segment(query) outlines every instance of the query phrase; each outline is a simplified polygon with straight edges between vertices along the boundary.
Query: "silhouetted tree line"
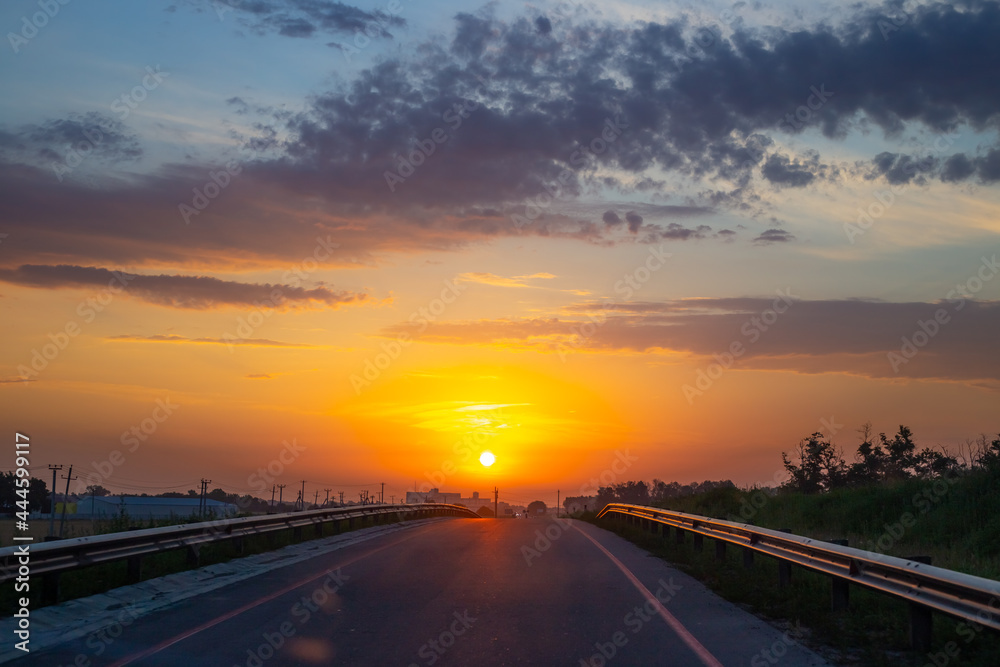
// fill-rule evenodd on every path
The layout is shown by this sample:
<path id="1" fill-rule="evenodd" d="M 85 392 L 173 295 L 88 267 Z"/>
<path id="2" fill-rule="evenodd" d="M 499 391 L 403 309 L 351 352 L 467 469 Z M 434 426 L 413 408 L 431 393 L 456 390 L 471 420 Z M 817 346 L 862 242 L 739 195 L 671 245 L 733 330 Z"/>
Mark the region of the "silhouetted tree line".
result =
<path id="1" fill-rule="evenodd" d="M 229 493 L 219 487 L 210 491 L 205 495 L 208 499 L 236 505 L 239 512 L 266 512 L 270 507 L 270 501 L 258 498 L 249 494 L 242 495 L 235 493 Z M 191 498 L 200 496 L 198 491 L 191 489 L 187 493 L 175 492 L 167 492 L 153 497 L 176 498 Z M 293 502 L 285 499 L 282 505 L 289 505 Z"/>
<path id="2" fill-rule="evenodd" d="M 966 472 L 976 469 L 1000 469 L 1000 437 L 991 441 L 984 434 L 974 441 L 967 441 L 962 461 L 944 448 L 937 450 L 926 447 L 918 451 L 911 430 L 903 424 L 891 439 L 881 432 L 875 437 L 870 423 L 866 423 L 858 430 L 862 441 L 859 445 L 853 463 L 846 463 L 841 449 L 835 446 L 818 431 L 800 441 L 791 455 L 782 451 L 782 461 L 791 478 L 782 487 L 808 494 L 820 493 L 839 488 L 862 486 L 913 478 L 928 479 Z"/>
<path id="3" fill-rule="evenodd" d="M 609 503 L 615 502 L 641 505 L 660 502 L 665 500 L 707 492 L 719 488 L 735 488 L 735 484 L 731 480 L 717 481 L 707 481 L 683 485 L 677 482 L 666 483 L 658 479 L 654 479 L 652 485 L 642 481 L 630 481 L 599 487 L 596 501 L 596 508 L 602 508 Z"/>
<path id="4" fill-rule="evenodd" d="M 17 501 L 22 499 L 16 492 L 18 488 L 16 482 L 17 478 L 14 472 L 7 472 L 0 475 L 0 512 L 7 513 L 12 513 L 18 510 Z M 48 492 L 46 484 L 43 480 L 32 477 L 29 482 L 27 498 L 30 511 L 49 511 Z"/>

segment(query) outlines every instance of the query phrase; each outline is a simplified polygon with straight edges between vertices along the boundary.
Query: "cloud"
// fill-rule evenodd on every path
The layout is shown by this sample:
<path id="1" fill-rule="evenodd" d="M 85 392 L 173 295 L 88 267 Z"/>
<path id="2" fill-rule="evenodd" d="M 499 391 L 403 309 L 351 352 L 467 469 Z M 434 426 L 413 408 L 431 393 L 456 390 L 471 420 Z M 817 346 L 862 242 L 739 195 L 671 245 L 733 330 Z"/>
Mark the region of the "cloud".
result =
<path id="1" fill-rule="evenodd" d="M 85 160 L 96 160 L 115 164 L 139 159 L 144 154 L 137 138 L 117 119 L 102 112 L 89 112 L 82 114 L 71 114 L 65 118 L 50 120 L 37 124 L 22 125 L 10 131 L 0 130 L 0 162 L 29 164 L 51 170 L 52 175 L 60 180 Z"/>
<path id="2" fill-rule="evenodd" d="M 625 218 L 628 225 L 629 231 L 634 234 L 638 232 L 643 222 L 643 217 L 634 211 L 628 211 Z"/>
<path id="3" fill-rule="evenodd" d="M 250 2 L 242 0 L 211 0 L 220 19 L 232 11 L 243 24 L 259 35 L 274 33 L 291 38 L 306 38 L 320 32 L 335 35 L 362 33 L 369 38 L 392 37 L 388 29 L 406 26 L 406 21 L 402 18 L 381 10 L 366 11 L 354 6 L 325 0 L 254 0 Z"/>
<path id="4" fill-rule="evenodd" d="M 603 214 L 602 219 L 605 224 L 609 226 L 616 226 L 622 224 L 622 220 L 614 211 L 608 210 Z"/>
<path id="5" fill-rule="evenodd" d="M 424 342 L 492 346 L 550 352 L 585 352 L 609 354 L 683 352 L 710 363 L 740 342 L 745 351 L 736 362 L 736 369 L 767 369 L 806 373 L 849 373 L 875 378 L 913 378 L 963 382 L 1000 387 L 1000 357 L 996 356 L 994 334 L 1000 324 L 1000 301 L 973 301 L 957 297 L 937 303 L 897 303 L 868 300 L 804 300 L 744 297 L 608 304 L 594 302 L 577 304 L 569 308 L 570 317 L 436 322 L 419 334 L 409 322 L 385 328 L 381 335 L 392 337 L 405 332 Z M 598 322 L 590 336 L 580 336 L 583 323 Z M 898 356 L 895 369 L 890 353 Z"/>
<path id="6" fill-rule="evenodd" d="M 160 343 L 185 344 L 232 345 L 251 347 L 283 347 L 306 348 L 319 348 L 324 346 L 277 341 L 266 339 L 244 338 L 231 337 L 227 338 L 213 338 L 207 337 L 193 338 L 176 335 L 152 335 L 146 336 L 125 334 L 107 337 L 106 340 L 120 342 Z"/>
<path id="7" fill-rule="evenodd" d="M 937 176 L 941 182 L 950 183 L 963 181 L 975 176 L 981 184 L 990 184 L 1000 179 L 1000 149 L 992 148 L 977 156 L 970 156 L 963 153 L 957 153 L 944 160 L 927 155 L 921 157 L 885 152 L 878 154 L 871 162 L 870 171 L 864 176 L 869 180 L 882 178 L 892 185 L 904 185 L 912 182 L 921 185 L 926 183 L 927 177 Z"/>
<path id="8" fill-rule="evenodd" d="M 0 378 L 0 384 L 14 384 L 26 382 L 33 382 L 38 380 L 27 377 L 17 376 L 11 377 L 4 377 Z"/>
<path id="9" fill-rule="evenodd" d="M 773 228 L 765 231 L 754 239 L 755 245 L 768 245 L 776 243 L 786 243 L 795 240 L 795 236 L 784 230 Z"/>
<path id="10" fill-rule="evenodd" d="M 143 275 L 109 270 L 104 268 L 63 265 L 50 266 L 38 265 L 23 265 L 15 269 L 0 269 L 0 281 L 35 288 L 59 289 L 104 288 L 122 292 L 147 302 L 169 307 L 187 309 L 207 309 L 228 306 L 240 308 L 258 308 L 262 303 L 270 307 L 338 308 L 344 305 L 360 304 L 369 300 L 368 294 L 343 291 L 336 292 L 324 286 L 308 289 L 302 287 L 282 284 L 256 284 L 227 281 L 205 276 L 159 275 Z"/>
<path id="11" fill-rule="evenodd" d="M 797 187 L 803 187 L 813 182 L 815 175 L 802 164 L 797 162 L 792 162 L 787 156 L 775 153 L 770 156 L 762 168 L 762 175 L 770 182 L 780 186 Z"/>
<path id="12" fill-rule="evenodd" d="M 683 241 L 706 238 L 707 234 L 712 231 L 708 225 L 700 225 L 694 228 L 688 228 L 676 223 L 670 223 L 665 228 L 659 227 L 650 233 L 651 238 L 667 240 Z"/>
<path id="13" fill-rule="evenodd" d="M 709 238 L 711 229 L 680 226 L 649 213 L 654 204 L 700 212 L 723 206 L 752 216 L 776 189 L 812 187 L 838 179 L 841 167 L 813 152 L 790 149 L 808 131 L 837 142 L 879 129 L 889 143 L 910 132 L 940 137 L 962 128 L 992 136 L 1000 120 L 1000 91 L 992 74 L 999 70 L 1000 2 L 917 5 L 901 28 L 884 36 L 878 27 L 881 9 L 858 7 L 833 19 L 786 30 L 779 26 L 757 29 L 740 24 L 699 47 L 700 24 L 691 15 L 624 25 L 598 18 L 518 16 L 502 21 L 488 10 L 455 15 L 452 35 L 380 59 L 343 81 L 310 96 L 299 111 L 252 106 L 233 97 L 232 107 L 256 134 L 241 137 L 248 152 L 238 159 L 240 174 L 186 226 L 178 213 L 220 168 L 217 163 L 166 164 L 156 172 L 111 179 L 96 188 L 68 182 L 55 189 L 49 159 L 61 140 L 80 137 L 91 116 L 45 121 L 31 130 L 0 128 L 0 219 L 8 221 L 14 249 L 27 262 L 217 265 L 254 262 L 268 267 L 309 257 L 318 236 L 336 236 L 337 249 L 328 253 L 328 266 L 371 264 L 378 253 L 457 249 L 494 238 L 539 235 L 606 245 L 623 242 L 614 222 L 593 222 L 611 208 L 606 197 L 621 195 L 644 223 L 629 223 L 642 242 Z M 256 1 L 233 4 L 232 11 L 256 30 L 299 36 L 323 31 L 347 34 L 373 25 L 395 27 L 397 18 L 321 0 Z M 988 185 L 1000 181 L 1000 148 L 993 146 L 933 167 L 947 183 L 975 176 Z M 903 181 L 931 173 L 907 171 L 921 158 L 879 151 L 863 169 L 877 178 Z M 133 159 L 142 150 L 120 126 L 105 133 L 102 157 L 111 162 Z M 597 201 L 594 215 L 575 216 L 567 208 L 582 197 Z M 533 212 L 528 224 L 515 224 L 514 217 Z"/>
<path id="14" fill-rule="evenodd" d="M 509 277 L 505 277 L 490 273 L 477 272 L 461 273 L 456 280 L 463 282 L 471 282 L 504 287 L 536 287 L 538 286 L 528 284 L 527 281 L 537 279 L 552 279 L 557 276 L 549 273 L 537 273 L 528 275 Z"/>

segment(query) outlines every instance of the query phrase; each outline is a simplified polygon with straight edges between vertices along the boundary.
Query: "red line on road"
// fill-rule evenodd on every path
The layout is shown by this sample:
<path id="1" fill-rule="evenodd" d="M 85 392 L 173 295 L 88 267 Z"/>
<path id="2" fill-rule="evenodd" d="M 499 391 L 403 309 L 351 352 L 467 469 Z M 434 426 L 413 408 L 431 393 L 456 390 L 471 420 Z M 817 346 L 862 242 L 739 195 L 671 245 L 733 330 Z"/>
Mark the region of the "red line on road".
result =
<path id="1" fill-rule="evenodd" d="M 123 667 L 136 661 L 153 655 L 173 645 L 241 614 L 260 605 L 273 600 L 330 574 L 329 568 L 320 574 L 300 581 L 285 588 L 256 600 L 185 632 L 175 636 L 155 646 L 112 663 L 109 667 Z M 337 568 L 345 567 L 376 553 L 399 544 L 415 536 L 411 535 L 386 545 L 371 550 L 352 559 L 338 564 Z"/>
<path id="2" fill-rule="evenodd" d="M 609 551 L 595 539 L 574 524 L 570 525 L 575 528 L 585 537 L 589 540 L 611 560 L 625 575 L 633 585 L 647 600 L 654 605 L 659 614 L 664 620 L 707 667 L 723 667 L 722 663 L 717 660 L 688 630 L 684 625 L 663 606 L 659 599 L 655 597 L 630 570 Z"/>

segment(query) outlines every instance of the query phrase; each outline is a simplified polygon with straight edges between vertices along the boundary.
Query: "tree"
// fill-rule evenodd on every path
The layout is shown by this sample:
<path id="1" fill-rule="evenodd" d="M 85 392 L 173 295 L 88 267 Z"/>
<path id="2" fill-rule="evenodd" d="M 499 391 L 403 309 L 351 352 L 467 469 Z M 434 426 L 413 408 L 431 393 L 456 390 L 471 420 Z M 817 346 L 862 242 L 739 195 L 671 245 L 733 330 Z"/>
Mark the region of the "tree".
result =
<path id="1" fill-rule="evenodd" d="M 100 485 L 88 485 L 85 490 L 84 495 L 102 497 L 106 496 L 111 495 L 110 491 L 104 487 Z"/>
<path id="2" fill-rule="evenodd" d="M 544 502 L 539 500 L 535 500 L 530 503 L 527 507 L 527 512 L 530 514 L 543 514 L 547 512 L 547 507 Z"/>
<path id="3" fill-rule="evenodd" d="M 793 463 L 786 452 L 782 452 L 783 465 L 790 476 L 786 486 L 807 494 L 815 494 L 842 486 L 846 483 L 848 469 L 839 451 L 828 441 L 823 440 L 823 433 L 816 432 L 799 442 L 797 449 L 798 464 Z"/>
<path id="4" fill-rule="evenodd" d="M 488 507 L 484 505 L 477 510 L 478 515 L 484 518 L 494 518 L 494 514 L 493 510 Z"/>
<path id="5" fill-rule="evenodd" d="M 589 509 L 594 509 L 593 507 L 596 502 L 593 497 L 587 496 L 569 496 L 563 499 L 563 507 L 567 513 L 571 513 L 571 507 L 575 506 L 580 507 L 586 507 Z"/>
<path id="6" fill-rule="evenodd" d="M 17 489 L 21 489 L 25 487 L 18 487 L 16 480 L 18 479 L 14 472 L 7 472 L 0 475 L 0 511 L 12 512 L 18 509 L 17 501 L 22 499 L 17 493 Z M 30 510 L 41 510 L 47 502 L 48 492 L 45 482 L 37 478 L 29 478 L 29 484 L 27 488 L 27 499 Z"/>
<path id="7" fill-rule="evenodd" d="M 975 457 L 979 466 L 986 469 L 1000 469 L 1000 434 L 990 443 L 988 436 L 982 433 L 976 441 L 977 451 Z"/>
<path id="8" fill-rule="evenodd" d="M 912 431 L 904 425 L 900 425 L 899 430 L 892 440 L 888 440 L 884 433 L 880 433 L 880 440 L 888 456 L 888 462 L 886 468 L 886 477 L 890 479 L 903 479 L 913 476 L 915 468 L 918 462 L 915 452 L 915 445 L 912 439 Z"/>
<path id="9" fill-rule="evenodd" d="M 880 445 L 873 442 L 873 432 L 871 422 L 866 422 L 857 430 L 863 439 L 857 450 L 855 463 L 851 465 L 848 474 L 850 483 L 860 485 L 876 483 L 885 477 L 888 463 L 888 457 Z"/>

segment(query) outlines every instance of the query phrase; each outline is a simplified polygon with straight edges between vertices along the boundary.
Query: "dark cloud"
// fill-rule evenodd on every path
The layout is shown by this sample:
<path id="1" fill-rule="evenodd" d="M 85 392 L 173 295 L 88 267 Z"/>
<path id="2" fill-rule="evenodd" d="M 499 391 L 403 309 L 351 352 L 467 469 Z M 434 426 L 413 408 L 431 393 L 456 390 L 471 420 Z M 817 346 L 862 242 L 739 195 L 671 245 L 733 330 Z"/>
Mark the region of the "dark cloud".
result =
<path id="1" fill-rule="evenodd" d="M 578 350 L 612 353 L 631 352 L 683 351 L 712 363 L 738 341 L 745 351 L 736 362 L 735 369 L 765 369 L 812 373 L 846 373 L 883 378 L 926 378 L 1000 386 L 1000 358 L 995 353 L 995 332 L 1000 325 L 1000 302 L 955 299 L 938 303 L 894 303 L 865 300 L 802 301 L 784 289 L 781 297 L 696 299 L 663 302 L 599 303 L 578 304 L 569 308 L 572 315 L 602 322 L 589 337 L 580 337 L 580 318 L 545 318 L 441 322 L 432 324 L 419 334 L 409 322 L 386 328 L 381 334 L 392 337 L 404 331 L 423 341 L 454 344 L 495 345 L 568 353 Z M 918 332 L 935 331 L 933 337 Z"/>
<path id="2" fill-rule="evenodd" d="M 230 11 L 239 17 L 240 21 L 257 34 L 276 33 L 287 37 L 300 38 L 309 37 L 318 32 L 330 34 L 352 34 L 362 31 L 368 38 L 391 37 L 390 29 L 405 26 L 407 22 L 402 18 L 381 10 L 367 11 L 351 5 L 323 0 L 213 0 L 214 11 L 223 19 Z"/>
<path id="3" fill-rule="evenodd" d="M 986 156 L 978 159 L 977 162 L 979 176 L 985 183 L 992 183 L 1000 180 L 1000 149 L 993 149 L 988 152 Z"/>
<path id="4" fill-rule="evenodd" d="M 614 211 L 608 210 L 603 214 L 602 219 L 605 224 L 609 226 L 616 226 L 622 224 L 622 219 Z"/>
<path id="5" fill-rule="evenodd" d="M 50 169 L 53 175 L 61 179 L 64 174 L 71 172 L 82 162 L 93 159 L 114 163 L 135 160 L 141 157 L 143 152 L 136 136 L 128 131 L 121 121 L 105 113 L 90 112 L 83 114 L 73 114 L 66 118 L 46 121 L 40 124 L 33 124 L 17 127 L 11 132 L 0 130 L 0 163 L 25 163 Z"/>
<path id="6" fill-rule="evenodd" d="M 700 225 L 694 228 L 685 227 L 677 223 L 671 223 L 664 227 L 659 227 L 656 231 L 652 231 L 650 235 L 652 240 L 678 240 L 682 241 L 706 238 L 707 234 L 711 232 L 711 228 L 706 225 Z"/>
<path id="7" fill-rule="evenodd" d="M 702 212 L 723 206 L 753 216 L 766 204 L 765 190 L 812 185 L 837 178 L 838 171 L 813 152 L 793 153 L 774 141 L 812 129 L 838 140 L 860 129 L 881 129 L 891 140 L 906 128 L 938 135 L 963 127 L 992 132 L 1000 121 L 999 52 L 1000 2 L 914 7 L 904 26 L 884 37 L 871 10 L 857 9 L 848 19 L 790 30 L 751 30 L 738 24 L 708 48 L 698 48 L 691 18 L 623 25 L 570 17 L 558 23 L 559 40 L 543 33 L 537 18 L 498 19 L 487 10 L 456 15 L 452 40 L 431 41 L 401 55 L 386 55 L 348 81 L 310 97 L 302 111 L 252 109 L 245 100 L 230 98 L 235 113 L 258 115 L 240 174 L 190 226 L 179 227 L 178 207 L 207 183 L 217 164 L 166 165 L 161 171 L 95 188 L 66 187 L 53 191 L 47 161 L 60 142 L 83 132 L 69 121 L 52 121 L 31 130 L 0 129 L 0 215 L 16 233 L 24 261 L 47 262 L 77 255 L 95 263 L 123 263 L 153 259 L 194 262 L 228 259 L 297 261 L 313 247 L 317 233 L 338 235 L 332 262 L 364 263 L 378 250 L 448 249 L 499 236 L 541 235 L 612 244 L 615 230 L 591 221 L 610 205 L 604 202 L 595 215 L 574 217 L 548 204 L 555 191 L 559 203 L 610 190 L 627 197 L 629 207 L 644 218 L 642 240 L 704 238 L 711 230 L 661 222 L 635 195 L 670 202 L 669 178 L 692 183 L 691 193 L 676 194 L 676 208 Z M 233 4 L 233 13 L 263 30 L 347 32 L 402 24 L 401 19 L 321 0 L 258 0 Z M 969 164 L 986 184 L 1000 180 L 1000 150 L 935 167 L 947 181 L 970 177 Z M 917 158 L 876 156 L 876 177 L 904 182 Z M 141 151 L 119 127 L 102 147 L 110 160 L 133 158 Z"/>
<path id="8" fill-rule="evenodd" d="M 535 25 L 538 32 L 544 35 L 550 34 L 552 30 L 552 26 L 550 20 L 544 16 L 540 16 L 535 19 Z"/>
<path id="9" fill-rule="evenodd" d="M 952 156 L 946 160 L 942 169 L 940 177 L 942 181 L 949 182 L 953 182 L 965 180 L 975 172 L 975 167 L 966 155 L 960 153 Z"/>
<path id="10" fill-rule="evenodd" d="M 885 152 L 878 154 L 871 162 L 871 168 L 865 176 L 868 180 L 883 178 L 892 185 L 903 185 L 911 182 L 921 185 L 926 183 L 926 177 L 935 175 L 943 182 L 960 182 L 976 175 L 981 183 L 988 184 L 1000 180 L 1000 149 L 988 149 L 984 155 L 970 157 L 962 153 L 957 153 L 944 160 L 938 159 L 932 156 L 915 157 L 910 155 Z"/>
<path id="11" fill-rule="evenodd" d="M 795 236 L 786 231 L 776 228 L 772 228 L 765 231 L 753 240 L 756 245 L 769 245 L 775 243 L 783 243 L 795 240 Z"/>
<path id="12" fill-rule="evenodd" d="M 628 224 L 629 231 L 634 234 L 638 232 L 643 223 L 643 217 L 633 210 L 626 213 L 625 218 Z"/>
<path id="13" fill-rule="evenodd" d="M 934 172 L 938 166 L 938 160 L 930 156 L 919 158 L 909 155 L 883 152 L 875 156 L 872 162 L 873 169 L 866 177 L 872 179 L 881 176 L 885 178 L 890 184 L 897 185 L 907 184 L 913 181 L 920 185 L 927 181 L 923 175 Z"/>
<path id="14" fill-rule="evenodd" d="M 157 305 L 189 309 L 206 309 L 227 306 L 242 308 L 277 307 L 337 308 L 344 305 L 361 303 L 369 298 L 367 294 L 342 291 L 336 292 L 322 286 L 310 289 L 297 286 L 278 284 L 255 284 L 224 281 L 213 277 L 172 275 L 143 275 L 113 271 L 104 268 L 63 265 L 49 266 L 23 265 L 15 269 L 0 269 L 0 281 L 29 287 L 55 289 L 66 288 L 109 288 Z"/>
<path id="15" fill-rule="evenodd" d="M 769 181 L 779 186 L 802 187 L 811 183 L 816 176 L 803 165 L 797 162 L 792 162 L 787 156 L 780 154 L 772 154 L 762 168 L 762 175 Z"/>

